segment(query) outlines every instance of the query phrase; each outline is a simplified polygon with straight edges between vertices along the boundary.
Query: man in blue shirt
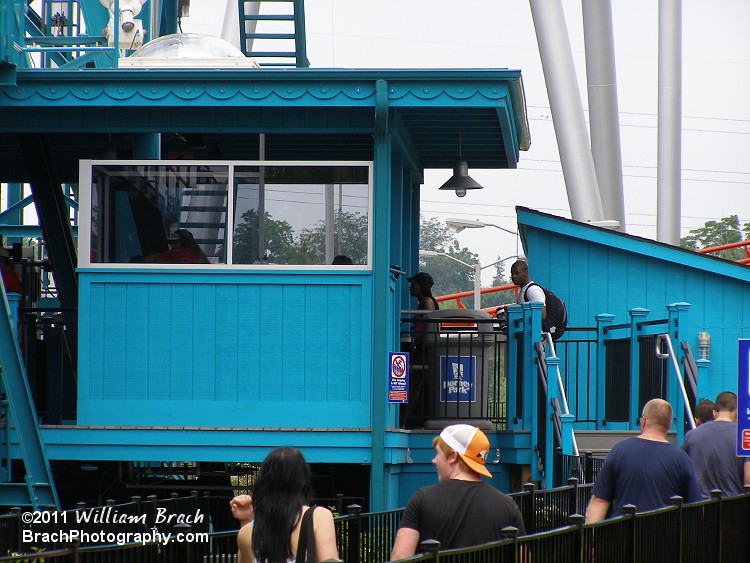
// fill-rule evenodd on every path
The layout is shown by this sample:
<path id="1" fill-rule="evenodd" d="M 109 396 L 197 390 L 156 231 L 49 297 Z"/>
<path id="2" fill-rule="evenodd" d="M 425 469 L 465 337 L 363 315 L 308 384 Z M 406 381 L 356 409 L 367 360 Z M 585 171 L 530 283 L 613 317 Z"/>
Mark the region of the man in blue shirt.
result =
<path id="1" fill-rule="evenodd" d="M 672 409 L 668 402 L 661 399 L 654 399 L 645 404 L 640 422 L 642 431 L 639 436 L 627 439 L 615 445 L 607 456 L 592 489 L 592 496 L 586 512 L 586 523 L 598 522 L 606 518 L 611 507 L 611 517 L 621 516 L 623 506 L 630 504 L 635 505 L 638 512 L 645 512 L 669 506 L 671 497 L 680 495 L 685 503 L 699 502 L 702 497 L 697 475 L 694 467 L 687 454 L 667 441 L 667 434 L 672 422 Z"/>
<path id="2" fill-rule="evenodd" d="M 719 489 L 724 497 L 744 494 L 744 485 L 750 485 L 750 458 L 737 456 L 735 449 L 738 432 L 737 413 L 737 395 L 727 390 L 717 396 L 715 403 L 715 419 L 709 424 L 704 424 L 686 434 L 681 447 L 689 456 L 696 468 L 703 491 L 704 497 L 709 497 L 711 490 Z"/>

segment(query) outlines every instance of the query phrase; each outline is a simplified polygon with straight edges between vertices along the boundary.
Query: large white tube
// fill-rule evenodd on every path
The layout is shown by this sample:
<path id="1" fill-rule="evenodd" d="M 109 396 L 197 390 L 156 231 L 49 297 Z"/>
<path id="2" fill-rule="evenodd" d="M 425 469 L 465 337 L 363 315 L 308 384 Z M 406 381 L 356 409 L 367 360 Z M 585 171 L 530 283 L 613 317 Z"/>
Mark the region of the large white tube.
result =
<path id="1" fill-rule="evenodd" d="M 572 218 L 579 221 L 602 221 L 604 217 L 588 135 L 563 10 L 560 0 L 529 0 L 541 58 L 568 197 Z"/>
<path id="2" fill-rule="evenodd" d="M 619 221 L 621 231 L 625 232 L 625 214 L 619 116 L 617 92 L 615 56 L 611 0 L 582 0 L 587 75 L 590 129 L 592 153 L 605 219 Z"/>
<path id="3" fill-rule="evenodd" d="M 682 0 L 659 0 L 658 114 L 657 185 L 657 241 L 678 246 L 680 242 L 681 195 L 681 142 L 682 26 Z"/>

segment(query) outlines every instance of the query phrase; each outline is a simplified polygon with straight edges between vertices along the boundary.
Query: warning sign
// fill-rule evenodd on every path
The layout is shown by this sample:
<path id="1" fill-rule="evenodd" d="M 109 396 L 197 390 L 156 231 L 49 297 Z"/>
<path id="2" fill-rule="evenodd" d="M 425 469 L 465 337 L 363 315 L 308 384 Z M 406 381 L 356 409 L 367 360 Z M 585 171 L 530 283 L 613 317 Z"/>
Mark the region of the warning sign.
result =
<path id="1" fill-rule="evenodd" d="M 398 353 L 390 352 L 389 357 L 388 397 L 388 403 L 404 403 L 408 402 L 409 359 L 409 353 Z"/>
<path id="2" fill-rule="evenodd" d="M 738 433 L 737 442 L 737 456 L 748 456 L 750 451 L 750 339 L 740 339 L 738 342 L 738 363 L 737 410 Z"/>

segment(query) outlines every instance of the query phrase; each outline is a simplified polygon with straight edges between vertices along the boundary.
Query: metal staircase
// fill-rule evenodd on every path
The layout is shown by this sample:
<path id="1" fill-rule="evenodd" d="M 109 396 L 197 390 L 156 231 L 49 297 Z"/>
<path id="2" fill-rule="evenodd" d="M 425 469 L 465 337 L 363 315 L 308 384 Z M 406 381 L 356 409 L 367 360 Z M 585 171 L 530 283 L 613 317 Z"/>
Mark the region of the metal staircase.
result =
<path id="1" fill-rule="evenodd" d="M 0 429 L 0 454 L 2 454 L 2 465 L 0 473 L 0 501 L 6 505 L 30 506 L 35 509 L 48 506 L 60 507 L 49 463 L 46 456 L 37 420 L 36 412 L 26 376 L 14 330 L 7 298 L 4 287 L 0 283 L 0 367 L 0 389 L 5 395 L 5 399 L 1 401 L 0 409 L 5 417 L 4 428 Z M 15 427 L 17 437 L 25 467 L 25 482 L 21 483 L 10 482 L 12 477 L 10 447 L 11 427 Z"/>
<path id="2" fill-rule="evenodd" d="M 240 48 L 246 56 L 254 58 L 260 66 L 271 67 L 290 67 L 305 68 L 309 66 L 306 53 L 306 41 L 304 17 L 304 0 L 272 0 L 258 1 L 238 0 L 240 35 Z"/>

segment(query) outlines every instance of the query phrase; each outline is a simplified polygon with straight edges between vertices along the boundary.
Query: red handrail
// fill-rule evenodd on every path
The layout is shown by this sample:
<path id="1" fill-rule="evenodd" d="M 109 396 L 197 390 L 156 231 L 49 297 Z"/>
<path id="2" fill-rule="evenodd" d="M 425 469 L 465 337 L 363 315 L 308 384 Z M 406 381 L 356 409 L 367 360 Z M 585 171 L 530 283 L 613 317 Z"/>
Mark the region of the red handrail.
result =
<path id="1" fill-rule="evenodd" d="M 750 240 L 746 240 L 744 241 L 738 241 L 733 243 L 729 243 L 712 247 L 705 248 L 697 250 L 697 252 L 703 254 L 736 248 L 744 247 L 742 248 L 747 258 L 750 259 Z M 742 259 L 737 262 L 743 263 L 747 263 L 746 259 Z"/>
<path id="2" fill-rule="evenodd" d="M 441 302 L 455 300 L 457 305 L 457 308 L 462 309 L 466 308 L 461 301 L 461 298 L 466 297 L 474 297 L 474 291 L 466 291 L 435 297 L 436 301 Z M 514 290 L 515 296 L 517 297 L 520 288 L 514 284 L 508 284 L 504 285 L 481 289 L 481 293 L 482 295 L 500 291 Z M 493 314 L 498 307 L 494 306 L 492 307 L 482 308 L 481 310 L 490 314 Z"/>

